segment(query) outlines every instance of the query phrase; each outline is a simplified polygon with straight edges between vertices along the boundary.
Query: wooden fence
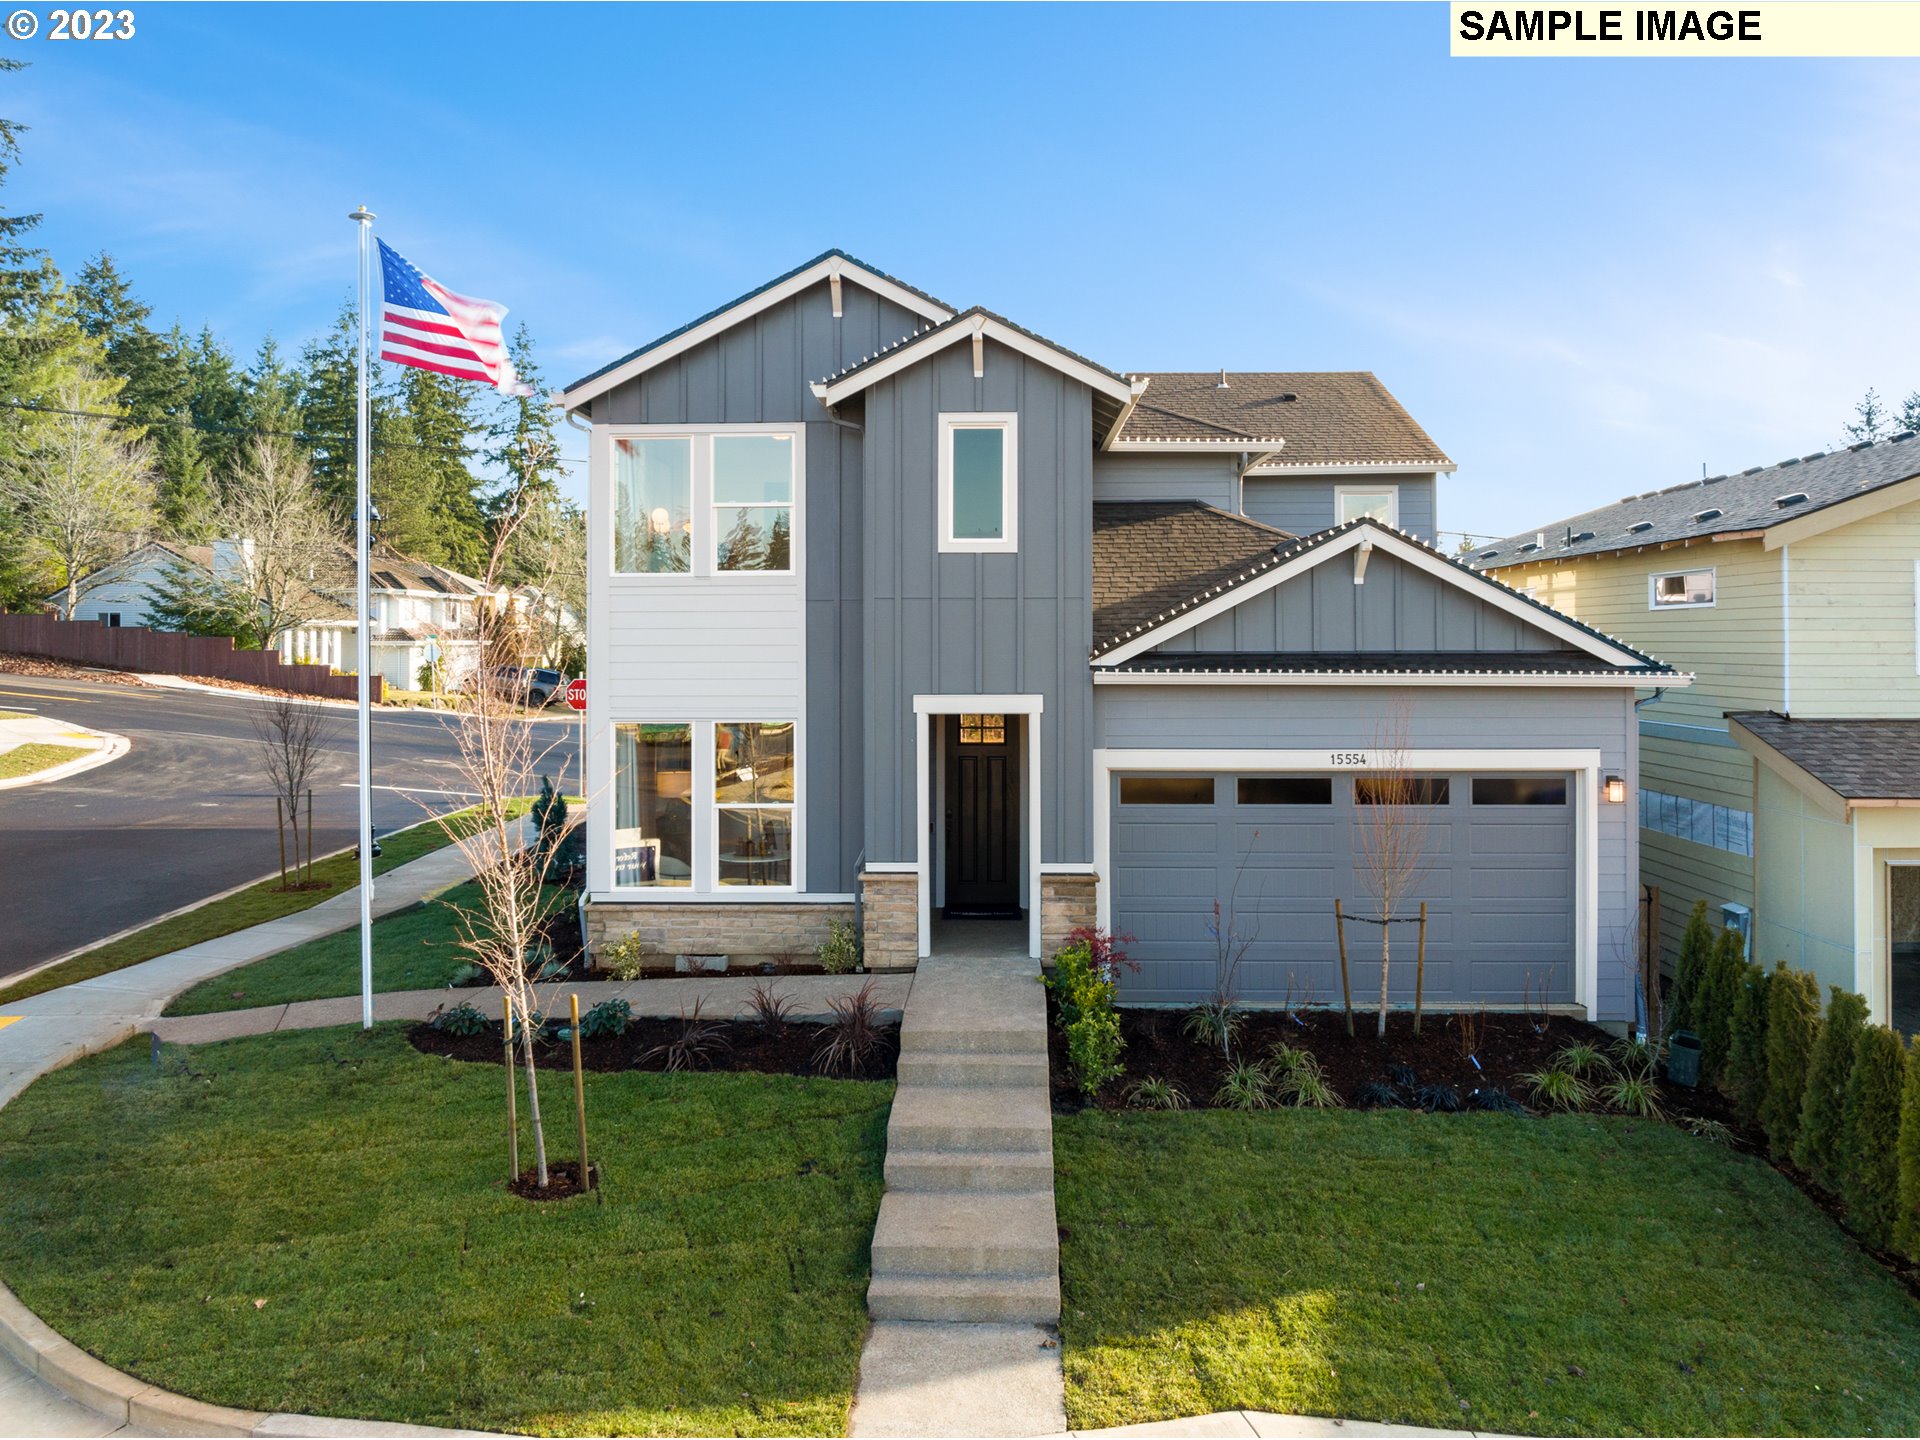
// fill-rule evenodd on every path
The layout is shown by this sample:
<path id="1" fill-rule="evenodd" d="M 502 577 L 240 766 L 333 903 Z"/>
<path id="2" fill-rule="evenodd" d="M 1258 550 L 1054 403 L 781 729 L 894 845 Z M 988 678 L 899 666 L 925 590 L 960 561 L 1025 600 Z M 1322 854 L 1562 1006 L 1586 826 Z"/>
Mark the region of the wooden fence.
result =
<path id="1" fill-rule="evenodd" d="M 274 650 L 237 650 L 232 639 L 155 631 L 142 627 L 121 627 L 85 620 L 69 622 L 47 614 L 0 614 L 0 652 L 27 655 L 126 671 L 223 678 L 248 684 L 329 698 L 354 699 L 358 693 L 358 677 L 333 673 L 327 666 L 284 663 Z M 372 701 L 383 700 L 383 679 L 372 676 Z"/>

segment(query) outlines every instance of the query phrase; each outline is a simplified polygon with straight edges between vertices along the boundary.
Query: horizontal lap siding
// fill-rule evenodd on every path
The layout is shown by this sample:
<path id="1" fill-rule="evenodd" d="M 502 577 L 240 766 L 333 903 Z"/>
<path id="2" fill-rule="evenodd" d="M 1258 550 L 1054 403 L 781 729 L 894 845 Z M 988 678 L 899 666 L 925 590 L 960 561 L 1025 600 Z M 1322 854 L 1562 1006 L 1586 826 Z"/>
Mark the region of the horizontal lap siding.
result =
<path id="1" fill-rule="evenodd" d="M 1914 503 L 1790 545 L 1793 712 L 1805 716 L 1910 718 L 1920 716 L 1920 666 L 1916 665 L 1916 560 L 1920 560 L 1920 505 Z"/>
<path id="2" fill-rule="evenodd" d="M 1092 491 L 1095 502 L 1198 500 L 1228 512 L 1236 509 L 1235 490 L 1236 469 L 1234 456 L 1216 454 L 1158 455 L 1100 453 L 1092 461 Z"/>
<path id="3" fill-rule="evenodd" d="M 1796 968 L 1811 970 L 1823 984 L 1855 989 L 1854 834 L 1840 806 L 1814 802 L 1763 765 L 1758 786 L 1766 820 L 1760 832 L 1756 860 L 1763 898 L 1756 917 L 1755 955 L 1768 966 L 1781 960 Z"/>

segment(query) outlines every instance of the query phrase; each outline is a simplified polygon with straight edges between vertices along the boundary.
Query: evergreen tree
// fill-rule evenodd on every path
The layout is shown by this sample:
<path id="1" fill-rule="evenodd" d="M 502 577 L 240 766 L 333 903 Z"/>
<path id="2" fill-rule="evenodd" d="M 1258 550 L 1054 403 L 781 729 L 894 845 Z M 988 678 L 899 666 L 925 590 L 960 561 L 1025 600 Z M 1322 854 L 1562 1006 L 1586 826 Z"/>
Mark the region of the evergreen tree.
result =
<path id="1" fill-rule="evenodd" d="M 1903 402 L 1898 423 L 1898 430 L 1906 432 L 1920 433 L 1920 391 L 1912 391 Z"/>
<path id="2" fill-rule="evenodd" d="M 482 458 L 486 465 L 503 478 L 486 499 L 485 508 L 490 526 L 500 518 L 502 508 L 518 493 L 530 501 L 543 501 L 556 496 L 564 468 L 560 461 L 555 414 L 545 395 L 543 378 L 533 355 L 533 341 L 527 326 L 522 322 L 509 343 L 509 352 L 520 381 L 534 390 L 531 396 L 501 396 L 487 430 Z"/>
<path id="3" fill-rule="evenodd" d="M 1845 1103 L 1858 1039 L 1866 1027 L 1867 1011 L 1865 998 L 1834 985 L 1809 1069 L 1794 1161 L 1828 1192 L 1839 1193 L 1844 1172 L 1842 1149 Z"/>
<path id="4" fill-rule="evenodd" d="M 355 443 L 357 416 L 357 312 L 351 299 L 343 305 L 332 328 L 303 349 L 297 391 L 298 426 L 308 450 L 314 479 L 331 509 L 351 517 L 356 492 Z M 382 438 L 390 403 L 376 391 L 369 399 L 373 440 Z"/>
<path id="5" fill-rule="evenodd" d="M 1788 1159 L 1795 1150 L 1809 1071 L 1821 1024 L 1818 981 L 1808 972 L 1789 969 L 1783 963 L 1777 967 L 1769 984 L 1766 1049 L 1767 1081 L 1760 1119 L 1768 1138 L 1769 1154 L 1776 1160 Z"/>
<path id="6" fill-rule="evenodd" d="M 252 435 L 264 434 L 289 439 L 302 430 L 303 421 L 300 409 L 300 377 L 285 364 L 274 338 L 269 334 L 261 344 L 242 382 L 241 425 Z"/>
<path id="7" fill-rule="evenodd" d="M 155 630 L 198 635 L 232 637 L 237 649 L 264 649 L 268 641 L 262 626 L 260 610 L 243 587 L 223 583 L 197 566 L 177 564 L 166 567 L 150 594 L 147 610 L 149 627 Z"/>
<path id="8" fill-rule="evenodd" d="M 1725 1070 L 1725 1086 L 1741 1119 L 1748 1124 L 1758 1123 L 1767 1093 L 1767 1043 L 1772 976 L 1757 964 L 1745 965 L 1731 1017 L 1731 1032 Z"/>
<path id="9" fill-rule="evenodd" d="M 473 383 L 409 366 L 401 371 L 397 392 L 406 417 L 408 437 L 418 452 L 411 468 L 425 480 L 431 499 L 434 528 L 433 549 L 439 553 L 419 555 L 462 571 L 475 572 L 484 567 L 489 546 L 486 523 L 469 466 L 475 455 L 475 442 L 480 430 Z M 396 448 L 398 434 L 390 432 L 381 448 L 386 451 Z"/>
<path id="10" fill-rule="evenodd" d="M 1884 1247 L 1891 1242 L 1898 1209 L 1898 1132 L 1907 1058 L 1901 1037 L 1886 1026 L 1873 1026 L 1862 1030 L 1856 1041 L 1843 1110 L 1843 1128 L 1838 1148 L 1843 1192 L 1852 1228 L 1871 1244 Z"/>
<path id="11" fill-rule="evenodd" d="M 195 432 L 185 425 L 173 425 L 162 429 L 154 458 L 157 477 L 155 508 L 159 527 L 165 535 L 194 544 L 212 539 L 213 517 L 218 498 L 210 467 L 195 442 Z"/>
<path id="12" fill-rule="evenodd" d="M 1696 1008 L 1697 998 L 1714 945 L 1712 930 L 1707 918 L 1706 901 L 1702 899 L 1696 903 L 1685 928 L 1676 965 L 1674 982 L 1668 997 L 1669 1031 L 1693 1030 L 1697 1024 Z"/>
<path id="13" fill-rule="evenodd" d="M 219 477 L 230 472 L 241 455 L 247 426 L 247 392 L 244 378 L 230 353 L 206 327 L 195 342 L 183 349 L 189 377 L 190 411 L 205 472 L 216 490 Z"/>
<path id="14" fill-rule="evenodd" d="M 1854 408 L 1856 419 L 1842 426 L 1849 443 L 1873 443 L 1883 438 L 1889 431 L 1886 405 L 1871 386 Z"/>
<path id="15" fill-rule="evenodd" d="M 1723 1078 L 1731 1044 L 1733 1013 L 1743 982 L 1746 968 L 1744 939 L 1736 930 L 1722 930 L 1708 962 L 1694 1003 L 1695 1027 L 1701 1043 L 1701 1069 L 1706 1078 L 1717 1080 Z"/>
<path id="16" fill-rule="evenodd" d="M 20 323 L 36 313 L 50 298 L 58 276 L 42 250 L 27 243 L 27 238 L 43 218 L 39 213 L 10 215 L 0 209 L 0 334 L 6 334 L 9 323 Z M 19 138 L 29 128 L 16 121 L 0 116 L 0 186 L 4 184 L 13 164 L 20 158 Z M 12 75 L 26 68 L 25 62 L 0 56 L 0 76 Z M 0 364 L 4 364 L 4 347 L 0 347 Z"/>
<path id="17" fill-rule="evenodd" d="M 1893 1238 L 1895 1246 L 1910 1258 L 1920 1262 L 1920 1044 L 1910 1051 L 1903 1090 L 1898 1146 L 1898 1209 Z"/>

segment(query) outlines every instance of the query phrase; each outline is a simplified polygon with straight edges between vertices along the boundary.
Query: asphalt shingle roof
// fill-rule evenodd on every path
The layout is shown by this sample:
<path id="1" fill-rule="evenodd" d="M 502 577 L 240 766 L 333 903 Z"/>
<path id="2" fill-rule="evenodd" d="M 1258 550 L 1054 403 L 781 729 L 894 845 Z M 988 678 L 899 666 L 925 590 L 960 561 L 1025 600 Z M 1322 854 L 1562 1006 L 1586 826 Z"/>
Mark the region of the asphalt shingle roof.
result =
<path id="1" fill-rule="evenodd" d="M 1137 372 L 1129 378 L 1148 378 L 1149 385 L 1117 439 L 1126 441 L 1274 443 L 1283 441 L 1284 449 L 1268 463 L 1283 466 L 1425 464 L 1443 468 L 1453 463 L 1371 372 L 1227 372 L 1225 389 L 1218 371 L 1203 372 Z"/>
<path id="2" fill-rule="evenodd" d="M 922 341 L 931 336 L 959 328 L 976 317 L 988 318 L 1096 371 L 1124 384 L 1127 377 L 1045 336 L 1026 328 L 987 308 L 976 305 L 937 325 L 923 326 L 857 361 L 821 379 L 819 383 L 831 384 L 858 373 L 885 359 L 894 352 Z"/>
<path id="3" fill-rule="evenodd" d="M 1730 720 L 1829 788 L 1849 800 L 1920 800 L 1920 720 L 1844 719 L 1797 719 L 1770 712 L 1731 713 Z"/>
<path id="4" fill-rule="evenodd" d="M 1920 475 L 1920 445 L 1909 431 L 1885 441 L 1789 459 L 1734 475 L 1713 477 L 1639 495 L 1486 544 L 1472 554 L 1476 565 L 1500 566 L 1612 552 L 1685 539 L 1771 528 L 1865 493 Z"/>
<path id="5" fill-rule="evenodd" d="M 1093 507 L 1093 629 L 1097 640 L 1130 632 L 1204 591 L 1224 583 L 1293 540 L 1288 533 L 1196 501 L 1095 503 Z"/>

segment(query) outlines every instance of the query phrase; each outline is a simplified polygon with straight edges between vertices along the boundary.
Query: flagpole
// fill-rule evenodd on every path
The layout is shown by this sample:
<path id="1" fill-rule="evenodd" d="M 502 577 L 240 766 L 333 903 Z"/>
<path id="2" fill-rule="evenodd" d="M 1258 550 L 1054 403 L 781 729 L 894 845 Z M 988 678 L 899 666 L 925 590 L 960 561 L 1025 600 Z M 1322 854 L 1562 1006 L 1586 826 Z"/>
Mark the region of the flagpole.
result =
<path id="1" fill-rule="evenodd" d="M 358 699 L 357 703 L 360 935 L 363 1028 L 370 1029 L 374 1021 L 372 952 L 371 699 L 371 656 L 369 610 L 369 410 L 368 387 L 369 341 L 369 237 L 374 215 L 362 205 L 348 217 L 359 226 L 359 323 L 357 381 L 356 468 L 357 640 Z"/>

